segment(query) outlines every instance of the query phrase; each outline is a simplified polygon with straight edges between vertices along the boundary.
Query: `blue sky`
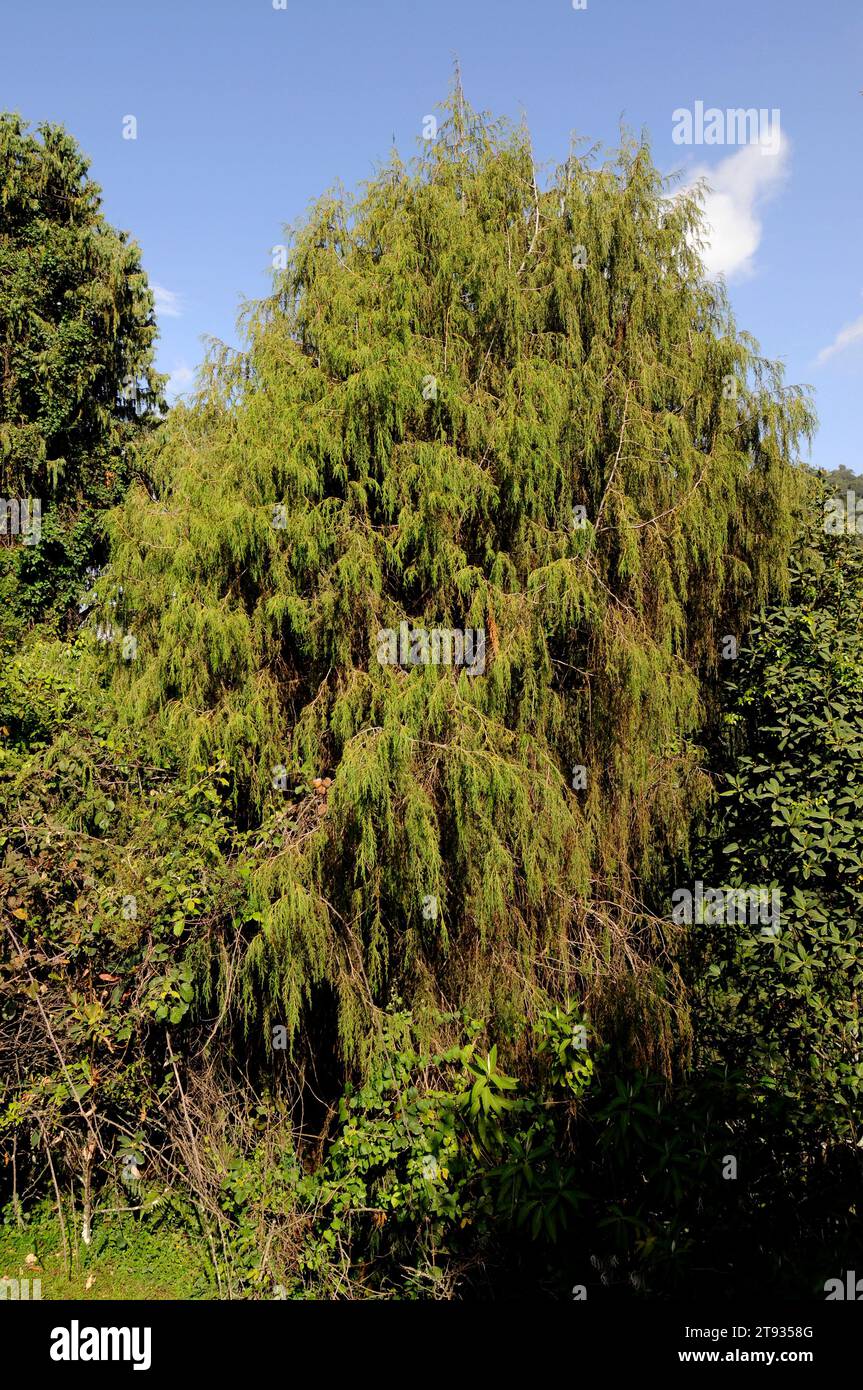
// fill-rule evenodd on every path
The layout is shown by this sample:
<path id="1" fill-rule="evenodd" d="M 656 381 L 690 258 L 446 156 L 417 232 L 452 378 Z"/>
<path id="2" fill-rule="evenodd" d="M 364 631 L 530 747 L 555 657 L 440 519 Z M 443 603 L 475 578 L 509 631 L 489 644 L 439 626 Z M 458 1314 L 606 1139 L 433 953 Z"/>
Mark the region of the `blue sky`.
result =
<path id="1" fill-rule="evenodd" d="M 863 471 L 859 405 L 863 383 L 863 265 L 861 259 L 863 80 L 863 5 L 853 0 L 588 0 L 584 10 L 567 0 L 291 0 L 276 10 L 272 0 L 148 0 L 135 6 L 110 0 L 33 0 L 4 7 L 0 53 L 0 104 L 30 121 L 61 121 L 89 154 L 110 221 L 134 233 L 159 296 L 159 366 L 186 390 L 208 334 L 235 343 L 239 302 L 267 291 L 272 247 L 319 193 L 339 179 L 352 188 L 386 158 L 394 138 L 402 153 L 412 153 L 425 117 L 447 93 L 456 53 L 472 105 L 529 121 L 539 161 L 553 163 L 565 157 L 571 132 L 614 144 L 621 121 L 649 133 L 658 166 L 713 181 L 711 266 L 726 275 L 738 322 L 786 364 L 788 381 L 812 384 L 821 423 L 812 462 Z M 704 107 L 779 109 L 781 138 L 772 156 L 753 146 L 675 144 L 673 112 Z M 123 118 L 137 118 L 137 140 L 123 139 Z"/>

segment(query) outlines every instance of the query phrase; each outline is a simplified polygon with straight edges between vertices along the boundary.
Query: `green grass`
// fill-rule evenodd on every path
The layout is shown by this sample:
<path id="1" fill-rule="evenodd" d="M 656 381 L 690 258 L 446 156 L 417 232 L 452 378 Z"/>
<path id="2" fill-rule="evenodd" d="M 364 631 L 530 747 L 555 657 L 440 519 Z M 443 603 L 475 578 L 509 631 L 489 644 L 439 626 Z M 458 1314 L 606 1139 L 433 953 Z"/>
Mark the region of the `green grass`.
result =
<path id="1" fill-rule="evenodd" d="M 163 1219 L 141 1222 L 127 1216 L 108 1216 L 95 1223 L 90 1247 L 75 1239 L 67 1268 L 57 1215 L 42 1208 L 25 1217 L 22 1231 L 8 1212 L 0 1223 L 0 1277 L 20 1279 L 40 1279 L 42 1300 L 123 1301 L 208 1299 L 218 1296 L 205 1261 L 189 1235 Z M 28 1266 L 26 1257 L 35 1254 L 39 1268 Z"/>

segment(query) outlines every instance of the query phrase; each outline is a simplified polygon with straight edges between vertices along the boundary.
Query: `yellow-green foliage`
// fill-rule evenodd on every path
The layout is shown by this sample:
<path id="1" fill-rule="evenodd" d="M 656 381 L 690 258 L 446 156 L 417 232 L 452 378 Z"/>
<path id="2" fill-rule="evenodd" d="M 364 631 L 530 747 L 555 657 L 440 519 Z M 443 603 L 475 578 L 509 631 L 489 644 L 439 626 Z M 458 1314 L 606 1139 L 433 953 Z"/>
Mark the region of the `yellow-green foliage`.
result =
<path id="1" fill-rule="evenodd" d="M 236 942 L 212 942 L 226 982 L 239 978 L 245 1016 L 297 1023 L 317 988 L 333 990 L 345 1056 L 362 1057 L 378 1008 L 393 988 L 416 1004 L 433 1000 L 523 1021 L 540 988 L 562 997 L 575 981 L 634 960 L 647 883 L 664 854 L 680 851 L 704 790 L 693 745 L 722 644 L 785 573 L 797 488 L 794 451 L 812 422 L 805 401 L 734 327 L 721 287 L 704 280 L 698 253 L 699 200 L 666 189 L 645 146 L 626 143 L 611 163 L 572 155 L 549 182 L 538 179 L 527 134 L 474 115 L 456 90 L 437 139 L 409 166 L 394 157 L 356 198 L 330 193 L 295 231 L 271 297 L 248 308 L 244 352 L 213 351 L 192 406 L 179 406 L 140 462 L 145 479 L 113 520 L 113 562 L 101 617 L 137 639 L 137 658 L 123 661 L 117 641 L 104 645 L 114 699 L 143 742 L 193 767 L 226 758 L 240 817 L 266 820 L 286 795 L 272 786 L 274 767 L 286 764 L 293 779 L 332 776 L 326 814 L 289 832 L 252 884 L 262 920 Z M 375 635 L 405 620 L 412 627 L 486 630 L 486 673 L 473 677 L 455 667 L 379 665 Z M 587 789 L 572 789 L 573 766 L 587 767 Z M 285 504 L 285 528 L 273 525 L 275 505 Z"/>

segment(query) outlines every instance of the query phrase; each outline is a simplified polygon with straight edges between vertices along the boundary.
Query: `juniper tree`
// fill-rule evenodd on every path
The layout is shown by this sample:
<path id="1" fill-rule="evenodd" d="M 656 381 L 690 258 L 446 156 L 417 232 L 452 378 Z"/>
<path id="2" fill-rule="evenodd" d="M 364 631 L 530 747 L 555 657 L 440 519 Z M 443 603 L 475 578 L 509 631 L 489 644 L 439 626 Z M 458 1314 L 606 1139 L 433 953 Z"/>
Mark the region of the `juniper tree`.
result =
<path id="1" fill-rule="evenodd" d="M 394 990 L 417 1011 L 442 1003 L 495 1017 L 498 1034 L 514 1040 L 546 998 L 583 998 L 598 1021 L 619 1014 L 652 1019 L 644 1049 L 666 1055 L 680 1030 L 659 911 L 663 862 L 685 851 L 691 817 L 708 792 L 696 744 L 729 634 L 739 633 L 770 591 L 783 591 L 799 490 L 795 451 L 812 424 L 806 399 L 735 325 L 722 287 L 703 276 L 699 194 L 678 194 L 655 170 L 647 144 L 626 138 L 613 158 L 573 150 L 551 177 L 540 177 L 527 132 L 473 113 L 456 90 L 437 136 L 408 164 L 395 155 L 357 195 L 330 191 L 292 232 L 270 296 L 246 308 L 242 351 L 213 348 L 192 405 L 178 407 L 143 459 L 150 486 L 134 489 L 112 522 L 113 564 L 101 618 L 114 700 L 147 749 L 193 770 L 226 760 L 238 822 L 279 828 L 273 851 L 253 875 L 251 918 L 207 940 L 197 965 L 247 1027 L 284 1023 L 294 1035 L 309 1004 L 334 998 L 343 1057 L 366 1056 L 379 1008 Z M 381 632 L 484 632 L 485 668 L 378 660 Z M 122 660 L 121 635 L 135 636 L 135 660 Z"/>
<path id="2" fill-rule="evenodd" d="M 153 346 L 156 333 L 152 295 L 141 267 L 139 247 L 104 220 L 99 187 L 89 178 L 88 163 L 71 137 L 59 126 L 45 124 L 32 133 L 17 115 L 0 114 L 0 476 L 0 493 L 5 501 L 39 497 L 42 506 L 41 547 L 19 548 L 5 559 L 4 599 L 29 618 L 64 609 L 79 596 L 83 572 L 100 556 L 96 519 L 100 509 L 117 504 L 128 478 L 130 447 L 142 424 L 158 408 L 163 380 L 153 370 Z"/>

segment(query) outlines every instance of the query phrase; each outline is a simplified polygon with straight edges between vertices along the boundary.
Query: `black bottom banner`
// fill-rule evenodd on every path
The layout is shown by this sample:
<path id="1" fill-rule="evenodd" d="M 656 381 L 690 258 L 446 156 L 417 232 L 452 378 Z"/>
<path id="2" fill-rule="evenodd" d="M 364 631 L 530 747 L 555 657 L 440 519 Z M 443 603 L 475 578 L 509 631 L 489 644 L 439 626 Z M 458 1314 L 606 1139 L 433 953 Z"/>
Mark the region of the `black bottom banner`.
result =
<path id="1" fill-rule="evenodd" d="M 11 1384 L 12 1364 L 53 1384 L 138 1374 L 138 1378 L 167 1376 L 265 1374 L 280 1364 L 298 1371 L 297 1353 L 303 1354 L 304 1376 L 326 1352 L 331 1356 L 331 1373 L 343 1374 L 364 1362 L 380 1376 L 383 1356 L 392 1369 L 391 1352 L 406 1352 L 419 1380 L 450 1376 L 455 1366 L 486 1368 L 506 1356 L 511 1377 L 533 1377 L 547 1362 L 559 1365 L 563 1351 L 577 1372 L 666 1371 L 707 1365 L 776 1367 L 801 1366 L 827 1373 L 855 1364 L 863 1321 L 857 1309 L 842 1302 L 710 1306 L 679 1303 L 494 1303 L 442 1306 L 292 1302 L 38 1302 L 8 1298 L 0 1303 L 0 1341 L 5 1384 Z"/>

